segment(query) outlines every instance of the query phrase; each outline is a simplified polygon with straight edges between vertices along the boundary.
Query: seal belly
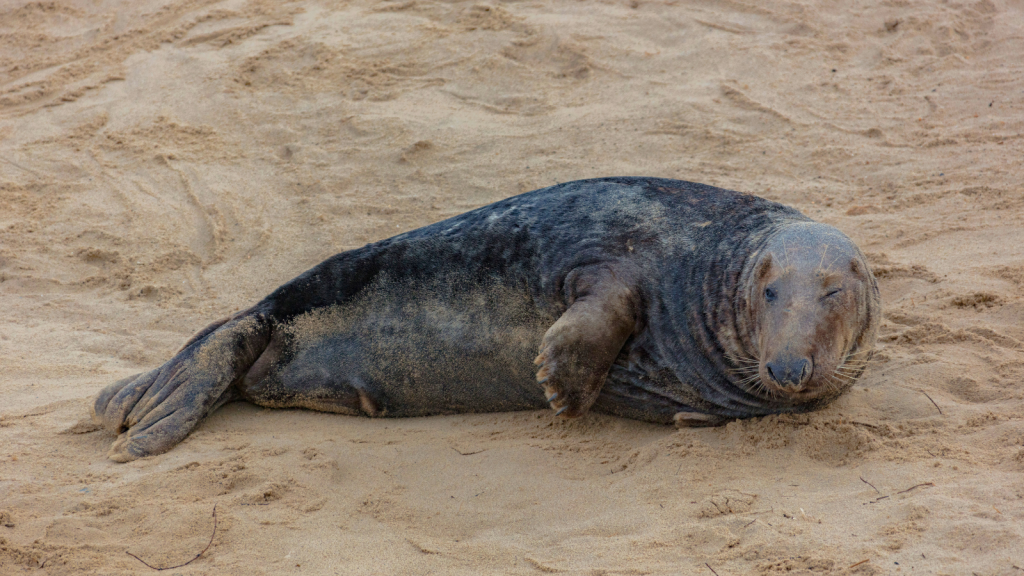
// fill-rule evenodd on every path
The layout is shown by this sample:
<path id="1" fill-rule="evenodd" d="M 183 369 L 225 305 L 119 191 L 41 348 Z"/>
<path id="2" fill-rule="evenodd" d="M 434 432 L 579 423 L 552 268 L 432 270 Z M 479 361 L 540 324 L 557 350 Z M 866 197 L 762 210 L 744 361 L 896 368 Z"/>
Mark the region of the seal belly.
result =
<path id="1" fill-rule="evenodd" d="M 243 397 L 257 404 L 275 407 L 301 407 L 334 412 L 403 417 L 470 412 L 489 412 L 544 408 L 546 404 L 535 379 L 533 361 L 544 331 L 554 320 L 539 312 L 528 292 L 493 283 L 481 285 L 427 282 L 398 286 L 392 281 L 380 280 L 350 303 L 309 311 L 276 330 L 275 337 L 282 349 L 262 378 L 241 384 Z"/>

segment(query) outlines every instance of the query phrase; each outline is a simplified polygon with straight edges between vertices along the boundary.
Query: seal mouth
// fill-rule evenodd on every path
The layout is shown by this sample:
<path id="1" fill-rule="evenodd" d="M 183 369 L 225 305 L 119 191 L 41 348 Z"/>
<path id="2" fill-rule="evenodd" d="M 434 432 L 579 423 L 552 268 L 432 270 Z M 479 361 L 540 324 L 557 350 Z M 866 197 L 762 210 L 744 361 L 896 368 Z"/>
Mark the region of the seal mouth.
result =
<path id="1" fill-rule="evenodd" d="M 735 376 L 734 385 L 748 393 L 772 403 L 799 403 L 812 400 L 818 397 L 819 386 L 814 385 L 815 366 L 812 360 L 805 360 L 804 364 L 800 364 L 790 367 L 790 371 L 796 369 L 796 385 L 788 386 L 779 381 L 786 368 L 778 366 L 771 362 L 764 362 L 755 357 L 728 357 L 736 366 L 729 371 Z"/>
<path id="2" fill-rule="evenodd" d="M 812 356 L 803 360 L 805 364 L 795 361 L 789 369 L 791 381 L 789 385 L 783 380 L 786 368 L 777 366 L 775 362 L 761 360 L 754 356 L 747 357 L 727 356 L 735 367 L 730 370 L 735 379 L 734 384 L 743 391 L 774 404 L 802 404 L 836 396 L 848 388 L 859 376 L 864 366 L 851 360 L 849 352 L 834 370 L 827 372 Z"/>
<path id="3" fill-rule="evenodd" d="M 800 401 L 807 397 L 814 396 L 816 388 L 814 378 L 816 364 L 812 357 L 783 353 L 766 359 L 760 369 L 761 377 L 765 383 L 777 396 L 794 401 Z"/>
<path id="4" fill-rule="evenodd" d="M 821 395 L 821 388 L 817 386 L 810 386 L 797 389 L 772 385 L 771 388 L 774 393 L 773 399 L 776 401 L 783 398 L 793 403 L 801 403 L 813 400 L 817 398 Z"/>
<path id="5" fill-rule="evenodd" d="M 852 358 L 854 354 L 848 352 L 832 371 L 823 370 L 819 363 L 814 363 L 814 367 L 805 384 L 799 388 L 777 387 L 779 391 L 793 401 L 799 403 L 811 402 L 815 400 L 831 398 L 838 396 L 853 384 L 861 374 L 868 362 Z"/>
<path id="6" fill-rule="evenodd" d="M 772 381 L 770 376 L 766 374 L 758 379 L 760 395 L 776 403 L 789 403 L 793 405 L 808 404 L 833 399 L 849 388 L 860 375 L 864 368 L 862 363 L 851 361 L 848 354 L 836 368 L 830 370 L 816 362 L 811 362 L 812 367 L 801 384 L 797 386 L 780 385 L 778 381 Z M 769 372 L 765 366 L 764 373 Z M 748 390 L 756 394 L 756 390 Z"/>
<path id="7" fill-rule="evenodd" d="M 787 389 L 783 388 L 782 392 L 792 400 L 796 402 L 806 402 L 817 398 L 822 395 L 823 388 L 819 386 L 815 386 L 812 381 L 806 386 L 797 390 Z"/>

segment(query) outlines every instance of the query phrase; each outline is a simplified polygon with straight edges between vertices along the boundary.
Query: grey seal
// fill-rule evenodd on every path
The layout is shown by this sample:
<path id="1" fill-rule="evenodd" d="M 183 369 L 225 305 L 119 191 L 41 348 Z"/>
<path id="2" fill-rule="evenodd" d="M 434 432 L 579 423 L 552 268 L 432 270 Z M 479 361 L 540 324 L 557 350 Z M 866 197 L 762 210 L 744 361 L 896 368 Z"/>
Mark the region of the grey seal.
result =
<path id="1" fill-rule="evenodd" d="M 837 397 L 861 375 L 870 356 L 881 316 L 878 288 L 861 250 L 837 228 L 813 221 L 793 208 L 751 195 L 683 181 L 635 176 L 569 182 L 515 196 L 437 223 L 331 257 L 283 285 L 250 308 L 205 327 L 162 367 L 109 384 L 96 398 L 93 418 L 118 435 L 108 456 L 122 462 L 164 452 L 180 442 L 217 407 L 239 398 L 265 407 L 297 407 L 347 414 L 398 417 L 540 409 L 549 406 L 563 417 L 577 417 L 590 410 L 644 421 L 682 425 L 717 425 L 732 419 L 816 409 Z"/>

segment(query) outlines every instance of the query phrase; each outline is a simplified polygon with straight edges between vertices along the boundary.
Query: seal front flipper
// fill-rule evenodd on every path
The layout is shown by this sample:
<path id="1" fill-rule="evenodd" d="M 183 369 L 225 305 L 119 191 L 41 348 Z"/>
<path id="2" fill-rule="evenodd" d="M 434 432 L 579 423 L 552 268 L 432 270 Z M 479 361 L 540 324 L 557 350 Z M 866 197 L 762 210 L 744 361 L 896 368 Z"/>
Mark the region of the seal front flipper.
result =
<path id="1" fill-rule="evenodd" d="M 543 387 L 550 406 L 559 413 L 574 418 L 585 413 L 597 398 L 610 368 L 637 324 L 638 295 L 635 287 L 623 270 L 611 265 L 599 265 L 572 272 L 567 278 L 565 286 L 570 306 L 544 335 L 535 364 L 540 366 L 536 378 Z"/>
<path id="2" fill-rule="evenodd" d="M 164 365 L 152 371 L 118 381 L 100 392 L 93 407 L 93 418 L 107 429 L 120 434 L 108 454 L 112 460 L 123 462 L 167 451 L 186 437 L 208 413 L 221 404 L 231 384 L 242 378 L 268 344 L 271 334 L 270 322 L 259 312 L 250 310 L 237 315 L 221 325 L 203 331 Z"/>

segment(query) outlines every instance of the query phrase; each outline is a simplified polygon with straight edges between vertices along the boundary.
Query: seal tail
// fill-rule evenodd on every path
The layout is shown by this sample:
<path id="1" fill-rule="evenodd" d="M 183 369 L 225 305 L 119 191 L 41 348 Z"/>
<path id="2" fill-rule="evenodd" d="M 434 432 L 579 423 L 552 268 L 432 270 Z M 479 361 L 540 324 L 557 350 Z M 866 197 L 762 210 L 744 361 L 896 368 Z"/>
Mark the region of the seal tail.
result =
<path id="1" fill-rule="evenodd" d="M 242 378 L 269 343 L 271 336 L 271 324 L 262 313 L 250 309 L 206 328 L 190 340 L 173 358 L 157 369 L 117 381 L 100 392 L 93 407 L 93 419 L 109 430 L 120 435 L 107 454 L 112 460 L 124 462 L 167 451 L 181 441 L 211 412 L 231 398 L 230 385 Z"/>

